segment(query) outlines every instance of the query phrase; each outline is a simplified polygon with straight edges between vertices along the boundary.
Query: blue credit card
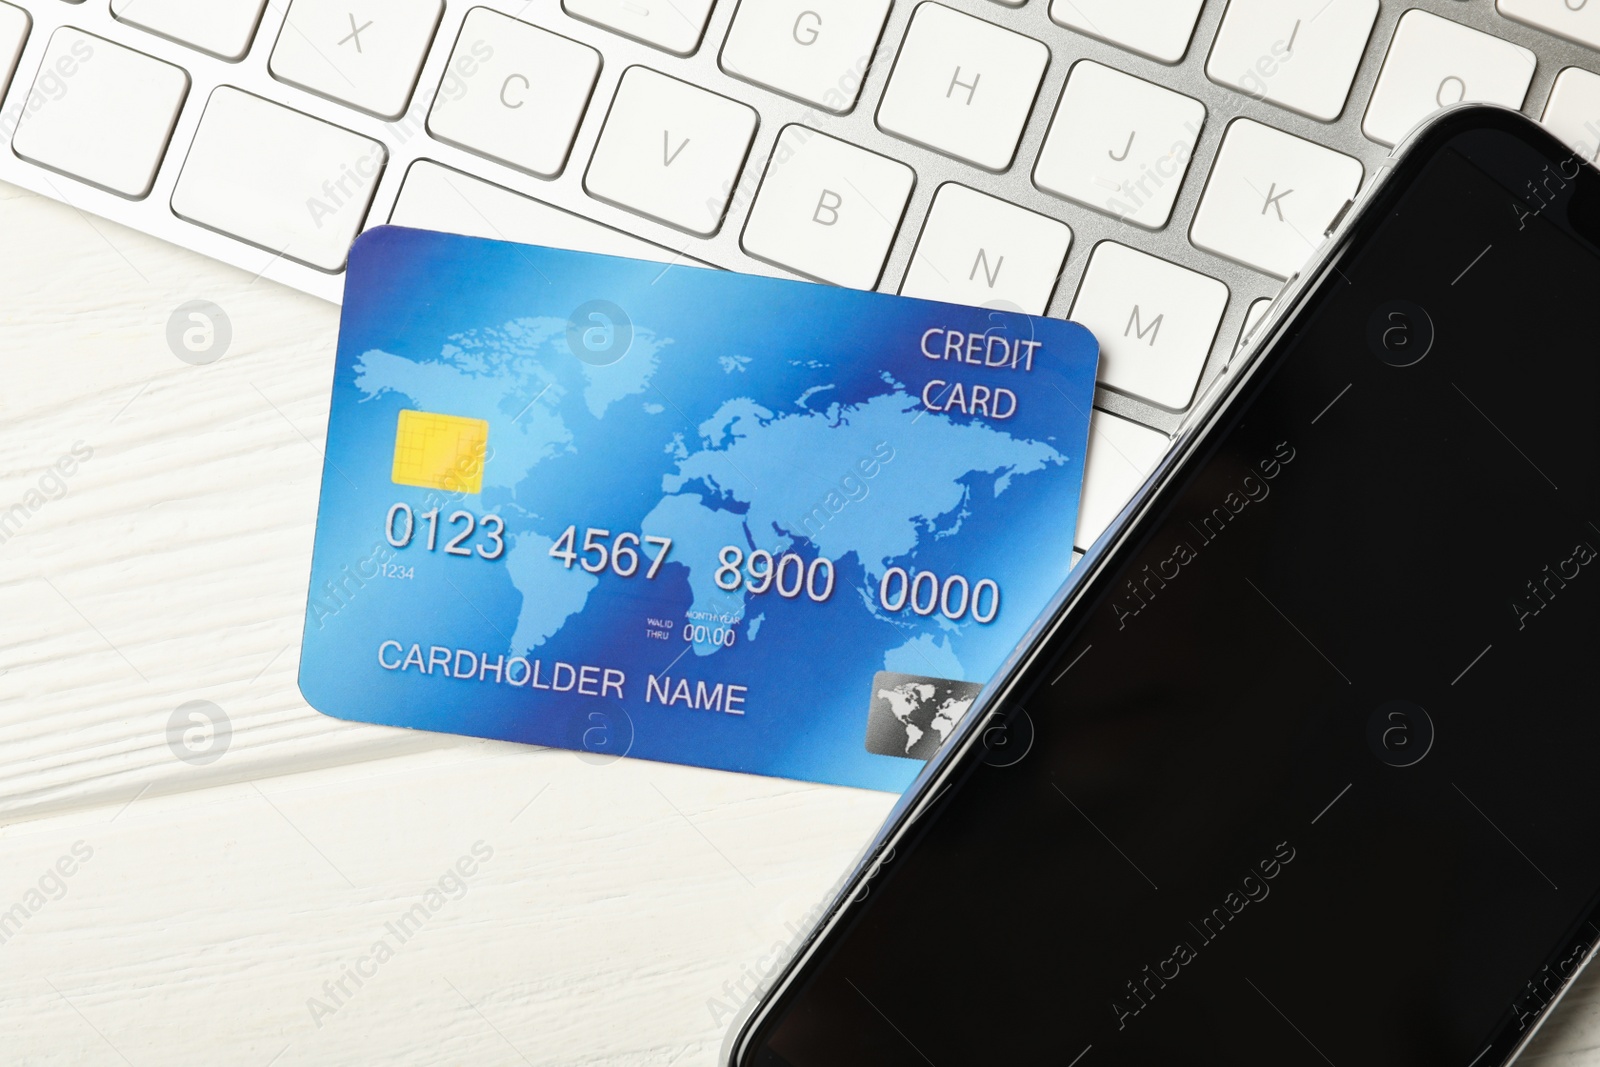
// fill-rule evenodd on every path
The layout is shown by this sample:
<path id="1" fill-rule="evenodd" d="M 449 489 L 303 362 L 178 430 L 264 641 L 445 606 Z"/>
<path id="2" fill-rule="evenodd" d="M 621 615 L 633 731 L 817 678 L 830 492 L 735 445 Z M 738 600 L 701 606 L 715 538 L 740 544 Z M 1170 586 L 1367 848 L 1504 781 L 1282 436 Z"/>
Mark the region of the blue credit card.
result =
<path id="1" fill-rule="evenodd" d="M 315 709 L 342 718 L 898 792 L 914 778 L 1069 573 L 1098 353 L 1090 332 L 1071 322 L 832 287 L 383 226 L 363 234 L 350 252 L 300 670 L 301 691 Z"/>

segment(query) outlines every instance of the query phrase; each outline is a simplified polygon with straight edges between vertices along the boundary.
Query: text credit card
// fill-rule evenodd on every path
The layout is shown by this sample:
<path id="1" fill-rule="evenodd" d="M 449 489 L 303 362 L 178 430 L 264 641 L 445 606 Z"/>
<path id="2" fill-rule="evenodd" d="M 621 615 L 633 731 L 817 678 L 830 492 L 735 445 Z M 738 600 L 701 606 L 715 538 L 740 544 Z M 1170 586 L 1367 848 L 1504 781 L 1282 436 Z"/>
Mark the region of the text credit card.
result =
<path id="1" fill-rule="evenodd" d="M 912 781 L 1069 573 L 1098 353 L 1090 332 L 1071 322 L 818 285 L 383 226 L 360 237 L 349 259 L 300 672 L 301 691 L 315 709 L 341 718 L 893 791 Z"/>

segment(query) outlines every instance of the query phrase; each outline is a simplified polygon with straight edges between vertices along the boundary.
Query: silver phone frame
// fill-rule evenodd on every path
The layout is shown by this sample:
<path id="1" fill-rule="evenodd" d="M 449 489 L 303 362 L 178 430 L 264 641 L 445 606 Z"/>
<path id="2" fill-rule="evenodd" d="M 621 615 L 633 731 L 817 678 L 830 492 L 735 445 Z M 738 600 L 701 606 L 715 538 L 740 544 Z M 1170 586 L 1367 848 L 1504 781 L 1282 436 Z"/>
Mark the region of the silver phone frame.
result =
<path id="1" fill-rule="evenodd" d="M 916 822 L 933 807 L 949 785 L 949 778 L 993 728 L 1016 689 L 1076 607 L 1093 577 L 1099 574 L 1189 458 L 1205 446 L 1264 363 L 1257 357 L 1274 343 L 1338 256 L 1350 246 L 1353 232 L 1406 156 L 1429 131 L 1465 110 L 1496 111 L 1531 121 L 1515 110 L 1494 105 L 1462 103 L 1442 109 L 1414 128 L 1394 149 L 1364 189 L 1339 214 L 1304 267 L 1288 281 L 1260 320 L 1241 340 L 1239 350 L 1198 399 L 1176 434 L 1168 453 L 1087 553 L 983 693 L 951 744 L 947 744 L 913 782 L 851 868 L 829 892 L 823 914 L 773 971 L 773 980 L 762 979 L 727 1031 L 720 1061 L 727 1067 L 737 1067 L 770 1007 L 779 1000 L 820 947 L 848 915 L 850 906 L 866 897 L 872 881 Z M 1506 1067 L 1516 1061 L 1600 951 L 1599 938 L 1504 1060 L 1474 1067 Z"/>

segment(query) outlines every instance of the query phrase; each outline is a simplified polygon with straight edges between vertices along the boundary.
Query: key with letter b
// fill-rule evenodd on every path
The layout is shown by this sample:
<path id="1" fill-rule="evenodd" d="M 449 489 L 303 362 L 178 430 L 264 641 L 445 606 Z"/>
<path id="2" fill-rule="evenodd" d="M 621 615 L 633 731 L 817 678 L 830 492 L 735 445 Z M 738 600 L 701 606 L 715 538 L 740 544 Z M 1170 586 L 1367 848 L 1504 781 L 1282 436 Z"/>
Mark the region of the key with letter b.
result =
<path id="1" fill-rule="evenodd" d="M 898 162 L 796 124 L 781 131 L 743 234 L 743 248 L 750 254 L 820 280 L 870 290 L 877 282 L 915 180 L 913 170 Z"/>

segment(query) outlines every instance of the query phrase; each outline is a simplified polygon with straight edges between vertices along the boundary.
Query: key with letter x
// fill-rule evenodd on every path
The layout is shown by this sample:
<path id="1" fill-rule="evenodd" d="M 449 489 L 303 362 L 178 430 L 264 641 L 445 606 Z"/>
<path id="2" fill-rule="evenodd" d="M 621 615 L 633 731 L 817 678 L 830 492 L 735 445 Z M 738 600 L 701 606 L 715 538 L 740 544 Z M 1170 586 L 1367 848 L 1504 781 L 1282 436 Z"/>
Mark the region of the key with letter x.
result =
<path id="1" fill-rule="evenodd" d="M 423 61 L 443 13 L 443 0 L 293 0 L 268 65 L 273 77 L 390 120 L 405 113 Z"/>

